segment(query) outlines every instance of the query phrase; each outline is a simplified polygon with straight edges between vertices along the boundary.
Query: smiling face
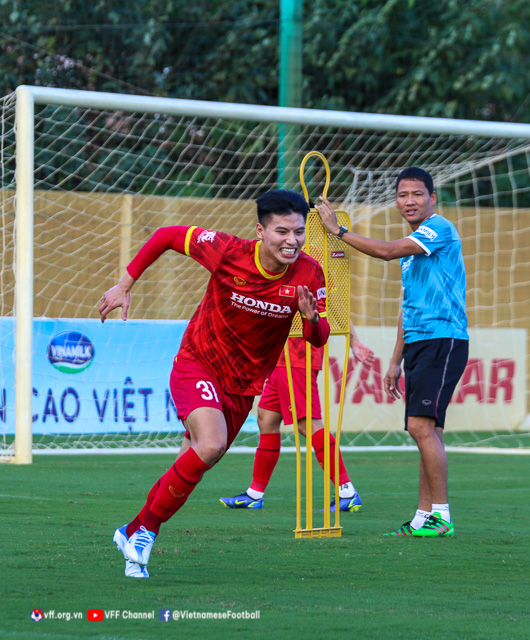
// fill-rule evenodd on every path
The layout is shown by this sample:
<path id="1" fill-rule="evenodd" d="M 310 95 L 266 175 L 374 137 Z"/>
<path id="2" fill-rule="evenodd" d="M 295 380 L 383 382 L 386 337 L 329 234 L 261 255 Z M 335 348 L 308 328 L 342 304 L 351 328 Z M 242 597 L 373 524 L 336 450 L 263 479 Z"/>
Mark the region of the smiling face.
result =
<path id="1" fill-rule="evenodd" d="M 399 183 L 396 193 L 396 206 L 404 219 L 408 222 L 412 230 L 416 230 L 422 223 L 434 213 L 433 208 L 437 200 L 436 193 L 429 194 L 427 187 L 421 180 L 404 178 Z"/>
<path id="2" fill-rule="evenodd" d="M 286 215 L 272 214 L 268 216 L 264 224 L 258 223 L 256 227 L 258 238 L 262 241 L 259 250 L 259 257 L 261 265 L 267 270 L 273 273 L 281 272 L 289 265 L 294 263 L 297 259 L 305 242 L 306 235 L 305 230 L 305 223 L 303 215 L 299 213 L 291 213 Z"/>

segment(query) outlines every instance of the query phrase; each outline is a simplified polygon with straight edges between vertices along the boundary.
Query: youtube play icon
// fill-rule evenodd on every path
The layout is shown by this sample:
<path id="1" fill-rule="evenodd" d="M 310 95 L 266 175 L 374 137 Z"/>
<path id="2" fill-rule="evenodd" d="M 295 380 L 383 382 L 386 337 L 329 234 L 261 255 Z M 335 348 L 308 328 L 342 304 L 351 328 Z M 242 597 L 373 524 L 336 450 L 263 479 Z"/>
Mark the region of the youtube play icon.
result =
<path id="1" fill-rule="evenodd" d="M 91 609 L 87 610 L 87 620 L 90 621 L 100 621 L 104 620 L 104 611 L 100 609 Z"/>

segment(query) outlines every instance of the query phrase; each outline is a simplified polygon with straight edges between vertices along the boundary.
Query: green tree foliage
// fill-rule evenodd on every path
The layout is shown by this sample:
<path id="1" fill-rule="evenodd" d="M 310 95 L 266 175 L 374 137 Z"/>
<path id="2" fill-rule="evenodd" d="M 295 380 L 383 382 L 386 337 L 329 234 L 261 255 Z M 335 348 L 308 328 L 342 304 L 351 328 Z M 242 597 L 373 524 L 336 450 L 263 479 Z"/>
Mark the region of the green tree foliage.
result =
<path id="1" fill-rule="evenodd" d="M 0 27 L 1 89 L 4 95 L 21 83 L 210 100 L 277 105 L 280 14 L 280 0 L 195 0 L 139 0 L 129 3 L 98 0 L 92 3 L 69 0 L 57 4 L 38 0 L 0 0 L 4 26 Z M 530 6 L 525 0 L 440 0 L 431 4 L 421 0 L 306 0 L 304 7 L 304 106 L 309 107 L 449 117 L 524 121 L 530 119 L 529 81 L 527 77 Z"/>
<path id="2" fill-rule="evenodd" d="M 275 105 L 278 101 L 280 0 L 137 0 L 133 2 L 64 0 L 58 4 L 41 0 L 0 0 L 2 23 L 0 27 L 0 91 L 3 96 L 23 84 L 206 100 Z M 530 120 L 530 81 L 527 73 L 530 29 L 530 4 L 525 0 L 439 0 L 433 3 L 422 0 L 305 0 L 303 32 L 303 103 L 304 107 L 414 115 L 525 122 Z M 140 123 L 136 131 L 143 144 L 129 151 L 121 163 L 133 162 L 136 172 L 152 157 L 175 166 L 172 184 L 157 180 L 156 171 L 151 180 L 140 184 L 132 171 L 120 165 L 121 177 L 114 177 L 112 169 L 113 151 L 105 147 L 126 127 L 119 115 L 97 122 L 101 136 L 91 140 L 97 114 L 88 112 L 81 116 L 75 113 L 53 116 L 65 118 L 63 139 L 72 138 L 67 151 L 56 147 L 57 130 L 41 153 L 42 166 L 37 178 L 47 185 L 46 171 L 56 176 L 55 165 L 66 161 L 63 188 L 84 190 L 97 183 L 109 189 L 173 195 L 186 194 L 200 174 L 206 197 L 210 192 L 209 181 L 218 171 L 230 177 L 242 197 L 250 187 L 246 164 L 251 155 L 261 181 L 261 171 L 270 161 L 258 152 L 254 156 L 233 137 L 229 153 L 217 157 L 204 140 L 198 148 L 194 133 L 185 122 L 183 141 L 162 140 L 162 132 L 144 143 Z M 341 142 L 342 167 L 336 165 L 337 181 L 350 182 L 350 164 L 366 169 L 381 168 L 378 150 L 357 156 L 366 141 L 352 134 Z M 307 149 L 322 147 L 324 132 L 315 132 L 316 138 L 306 139 Z M 387 152 L 401 153 L 392 139 L 383 143 Z M 72 122 L 84 128 L 76 141 Z M 92 171 L 90 162 L 97 157 L 99 169 Z M 43 120 L 42 134 L 52 125 Z M 156 126 L 163 132 L 162 121 Z"/>
<path id="3" fill-rule="evenodd" d="M 133 93 L 143 93 L 173 97 L 227 101 L 272 103 L 277 92 L 277 51 L 279 20 L 279 6 L 271 0 L 230 2 L 226 0 L 187 2 L 180 0 L 153 1 L 145 0 L 121 4 L 99 0 L 93 3 L 68 0 L 61 3 L 59 13 L 56 6 L 43 0 L 28 2 L 0 0 L 0 8 L 8 23 L 0 29 L 1 63 L 8 72 L 0 80 L 3 95 L 22 83 L 38 85 Z"/>
<path id="4" fill-rule="evenodd" d="M 430 4 L 422 0 L 364 0 L 348 3 L 337 0 L 318 0 L 307 28 L 312 55 L 308 55 L 312 65 L 306 68 L 306 83 L 321 70 L 319 84 L 321 95 L 312 95 L 312 104 L 334 108 L 413 115 L 500 120 L 529 120 L 530 105 L 523 105 L 529 91 L 529 82 L 520 71 L 528 65 L 528 47 L 530 20 L 530 6 L 524 1 L 504 2 L 500 0 L 442 0 Z"/>

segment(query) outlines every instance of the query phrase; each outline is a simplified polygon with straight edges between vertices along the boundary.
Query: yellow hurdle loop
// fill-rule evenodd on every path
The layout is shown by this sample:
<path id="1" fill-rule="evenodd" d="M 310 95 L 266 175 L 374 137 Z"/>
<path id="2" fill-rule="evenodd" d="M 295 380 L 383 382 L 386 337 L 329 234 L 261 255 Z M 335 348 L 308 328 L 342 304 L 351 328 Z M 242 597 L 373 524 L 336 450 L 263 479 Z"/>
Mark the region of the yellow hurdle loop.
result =
<path id="1" fill-rule="evenodd" d="M 311 372 L 311 345 L 306 343 L 306 447 L 305 470 L 305 523 L 302 527 L 302 455 L 294 395 L 288 345 L 288 340 L 285 346 L 285 356 L 296 448 L 296 519 L 295 538 L 341 537 L 339 498 L 339 449 L 350 344 L 350 248 L 333 235 L 327 233 L 316 210 L 311 208 L 306 223 L 306 241 L 303 250 L 321 264 L 325 275 L 327 292 L 326 311 L 331 330 L 330 336 L 344 335 L 346 339 L 344 361 L 336 433 L 335 460 L 335 511 L 334 526 L 331 525 L 330 508 L 330 402 L 329 345 L 324 346 L 324 426 L 325 430 L 323 523 L 320 527 L 313 526 L 313 484 L 312 439 Z M 300 167 L 300 180 L 305 199 L 310 202 L 304 178 L 304 168 L 309 158 L 316 157 L 323 162 L 326 172 L 326 180 L 322 195 L 326 198 L 330 182 L 330 170 L 328 161 L 320 152 L 312 151 L 304 157 Z M 290 337 L 302 337 L 302 318 L 297 314 L 291 328 Z M 345 211 L 336 211 L 339 223 L 350 228 L 350 218 Z"/>

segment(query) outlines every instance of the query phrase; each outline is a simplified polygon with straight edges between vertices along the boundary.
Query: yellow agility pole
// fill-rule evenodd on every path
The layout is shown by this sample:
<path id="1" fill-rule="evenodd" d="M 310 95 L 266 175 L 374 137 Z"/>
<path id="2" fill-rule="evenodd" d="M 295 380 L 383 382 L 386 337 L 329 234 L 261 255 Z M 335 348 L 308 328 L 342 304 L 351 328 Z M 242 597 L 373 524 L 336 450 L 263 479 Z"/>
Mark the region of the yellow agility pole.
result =
<path id="1" fill-rule="evenodd" d="M 289 349 L 287 339 L 284 350 L 287 376 L 292 413 L 295 441 L 297 454 L 296 456 L 296 530 L 301 530 L 301 457 L 298 453 L 301 449 L 296 410 L 294 399 L 294 392 L 292 378 L 292 374 L 290 362 Z"/>
<path id="2" fill-rule="evenodd" d="M 312 208 L 309 212 L 306 227 L 306 243 L 303 250 L 321 264 L 325 275 L 327 291 L 326 312 L 332 335 L 344 335 L 346 339 L 345 361 L 342 378 L 334 460 L 335 476 L 335 521 L 332 527 L 330 515 L 330 402 L 329 351 L 327 343 L 324 349 L 324 490 L 323 527 L 313 527 L 313 477 L 312 452 L 311 360 L 311 345 L 307 342 L 306 349 L 306 442 L 305 487 L 305 526 L 302 526 L 302 455 L 294 397 L 288 348 L 286 343 L 286 363 L 296 448 L 296 519 L 295 538 L 337 537 L 341 536 L 339 500 L 339 448 L 350 341 L 350 248 L 334 236 L 326 233 L 316 209 Z M 321 153 L 314 151 L 305 155 L 300 168 L 300 179 L 305 199 L 310 202 L 304 179 L 304 169 L 308 159 L 316 156 L 323 162 L 326 172 L 326 181 L 322 196 L 326 197 L 330 182 L 330 171 L 328 162 Z M 298 315 L 293 322 L 289 337 L 302 337 L 302 321 Z M 349 227 L 351 223 L 348 214 L 343 211 L 337 211 L 338 223 Z"/>

